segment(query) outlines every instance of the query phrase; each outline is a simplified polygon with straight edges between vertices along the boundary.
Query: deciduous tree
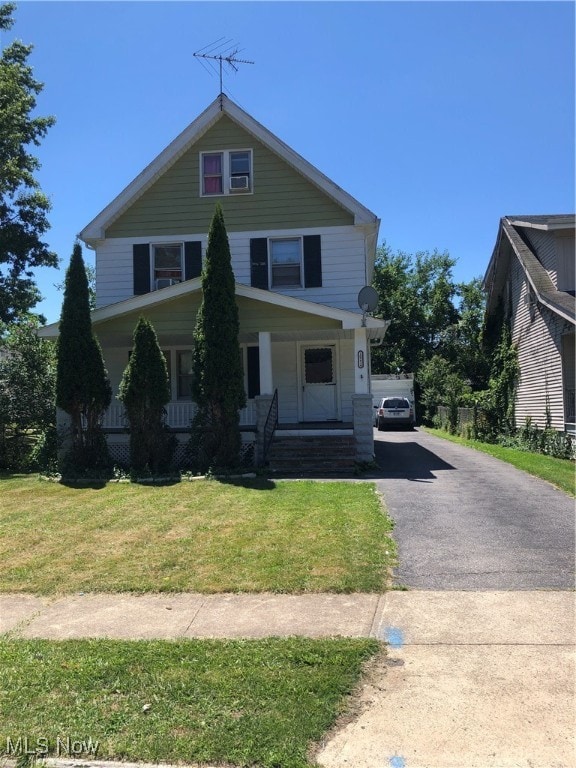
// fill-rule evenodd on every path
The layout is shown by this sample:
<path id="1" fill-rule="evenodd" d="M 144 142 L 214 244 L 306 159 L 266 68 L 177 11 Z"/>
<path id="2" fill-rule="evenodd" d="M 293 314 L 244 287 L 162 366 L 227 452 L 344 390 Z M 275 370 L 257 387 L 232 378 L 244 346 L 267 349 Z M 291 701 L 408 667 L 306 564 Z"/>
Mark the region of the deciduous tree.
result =
<path id="1" fill-rule="evenodd" d="M 56 364 L 55 345 L 53 341 L 40 338 L 37 333 L 40 324 L 37 316 L 30 315 L 21 318 L 0 334 L 0 467 L 25 470 L 31 466 L 32 455 L 40 441 L 45 441 L 55 426 L 55 384 Z"/>
<path id="2" fill-rule="evenodd" d="M 34 174 L 40 167 L 39 160 L 28 150 L 31 145 L 38 146 L 54 122 L 54 117 L 33 116 L 36 106 L 36 98 L 44 86 L 35 79 L 27 60 L 33 47 L 16 40 L 4 49 L 0 57 L 0 321 L 7 323 L 28 312 L 41 298 L 33 277 L 34 267 L 57 265 L 57 257 L 41 239 L 49 228 L 47 215 L 51 207 L 48 198 L 42 191 Z M 0 30 L 8 30 L 12 27 L 15 4 L 0 5 Z"/>

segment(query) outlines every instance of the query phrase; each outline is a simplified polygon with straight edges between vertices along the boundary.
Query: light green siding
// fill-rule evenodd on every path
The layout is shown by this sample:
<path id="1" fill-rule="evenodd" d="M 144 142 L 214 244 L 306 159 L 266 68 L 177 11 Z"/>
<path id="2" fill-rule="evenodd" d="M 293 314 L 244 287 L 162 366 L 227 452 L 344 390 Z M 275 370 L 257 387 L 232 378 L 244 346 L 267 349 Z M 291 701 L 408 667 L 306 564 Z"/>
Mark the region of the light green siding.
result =
<path id="1" fill-rule="evenodd" d="M 341 328 L 341 323 L 336 320 L 293 310 L 273 305 L 268 305 L 243 297 L 236 297 L 239 310 L 241 334 L 262 331 L 268 331 L 275 332 L 320 329 L 326 329 Z"/>
<path id="2" fill-rule="evenodd" d="M 161 343 L 183 343 L 186 339 L 190 344 L 201 299 L 200 292 L 173 300 L 154 307 L 135 311 L 121 317 L 98 323 L 95 327 L 96 334 L 104 346 L 122 346 L 129 343 L 140 314 L 144 316 L 152 323 Z M 255 333 L 261 331 L 290 331 L 341 328 L 341 323 L 336 320 L 293 310 L 237 296 L 240 324 L 240 333 Z"/>
<path id="3" fill-rule="evenodd" d="M 352 214 L 340 206 L 228 117 L 224 115 L 161 177 L 123 214 L 106 231 L 106 238 L 204 233 L 208 231 L 216 200 L 222 203 L 228 231 L 253 231 L 257 230 L 349 225 L 354 223 Z M 218 151 L 228 149 L 253 149 L 253 194 L 226 195 L 213 197 L 200 197 L 199 153 L 205 151 Z"/>

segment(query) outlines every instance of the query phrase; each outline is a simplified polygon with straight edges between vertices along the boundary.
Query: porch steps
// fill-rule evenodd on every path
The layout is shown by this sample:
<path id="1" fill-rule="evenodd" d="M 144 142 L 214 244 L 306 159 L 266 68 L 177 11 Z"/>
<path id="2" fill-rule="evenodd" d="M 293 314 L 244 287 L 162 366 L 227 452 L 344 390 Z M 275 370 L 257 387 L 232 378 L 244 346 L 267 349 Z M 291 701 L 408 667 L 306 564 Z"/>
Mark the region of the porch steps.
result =
<path id="1" fill-rule="evenodd" d="M 354 474 L 355 464 L 355 443 L 353 435 L 332 435 L 286 436 L 277 431 L 271 446 L 268 459 L 270 472 L 277 476 L 329 477 L 348 476 Z"/>

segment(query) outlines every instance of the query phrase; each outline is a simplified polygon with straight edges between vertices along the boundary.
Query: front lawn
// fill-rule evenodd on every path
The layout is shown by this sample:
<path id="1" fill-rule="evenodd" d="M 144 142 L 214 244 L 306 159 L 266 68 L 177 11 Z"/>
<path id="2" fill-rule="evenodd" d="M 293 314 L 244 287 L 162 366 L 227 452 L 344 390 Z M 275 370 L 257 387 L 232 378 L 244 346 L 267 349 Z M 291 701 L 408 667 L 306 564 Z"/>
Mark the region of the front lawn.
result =
<path id="1" fill-rule="evenodd" d="M 355 592 L 382 592 L 396 551 L 390 533 L 392 525 L 372 484 L 365 483 L 247 480 L 239 484 L 202 480 L 162 486 L 111 483 L 100 487 L 71 488 L 57 483 L 41 482 L 34 475 L 0 479 L 0 592 L 25 592 L 41 594 L 84 592 Z"/>
<path id="2" fill-rule="evenodd" d="M 0 750 L 15 759 L 27 749 L 66 759 L 105 759 L 177 763 L 204 762 L 275 768 L 305 768 L 311 744 L 319 740 L 346 706 L 345 695 L 354 689 L 364 664 L 380 647 L 376 641 L 363 639 L 271 639 L 259 641 L 150 641 L 128 642 L 105 640 L 67 641 L 0 641 Z"/>
<path id="3" fill-rule="evenodd" d="M 576 482 L 575 465 L 573 461 L 561 459 L 508 447 L 471 440 L 452 435 L 442 430 L 426 428 L 427 432 L 459 444 L 468 446 L 511 464 L 527 473 L 545 480 L 572 496 L 576 496 Z"/>

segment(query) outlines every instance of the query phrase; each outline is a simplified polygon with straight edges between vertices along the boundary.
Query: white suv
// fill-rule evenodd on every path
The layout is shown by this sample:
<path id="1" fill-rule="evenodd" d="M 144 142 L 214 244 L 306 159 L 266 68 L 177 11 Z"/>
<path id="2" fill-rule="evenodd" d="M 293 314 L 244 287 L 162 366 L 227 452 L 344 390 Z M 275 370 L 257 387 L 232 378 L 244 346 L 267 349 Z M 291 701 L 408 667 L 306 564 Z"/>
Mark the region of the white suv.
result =
<path id="1" fill-rule="evenodd" d="M 379 431 L 383 431 L 387 426 L 403 426 L 412 429 L 415 423 L 414 412 L 408 399 L 403 397 L 385 397 L 381 399 L 379 406 L 375 406 L 374 426 L 378 428 Z"/>

